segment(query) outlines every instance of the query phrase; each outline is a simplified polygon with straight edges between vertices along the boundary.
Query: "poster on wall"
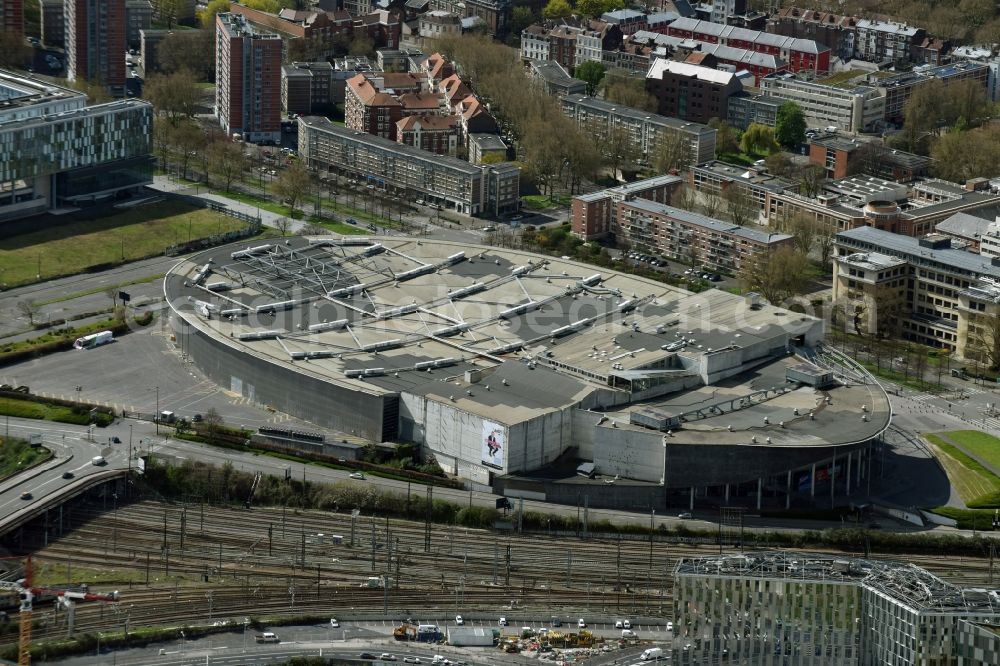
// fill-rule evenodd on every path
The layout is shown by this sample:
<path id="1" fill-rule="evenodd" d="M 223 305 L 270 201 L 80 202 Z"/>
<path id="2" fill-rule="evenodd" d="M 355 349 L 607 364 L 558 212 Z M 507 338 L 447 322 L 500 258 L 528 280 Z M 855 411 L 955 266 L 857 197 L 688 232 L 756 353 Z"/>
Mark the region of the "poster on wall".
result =
<path id="1" fill-rule="evenodd" d="M 506 442 L 505 441 L 505 427 L 488 421 L 483 421 L 482 441 L 482 458 L 483 464 L 489 467 L 502 470 L 504 459 Z"/>

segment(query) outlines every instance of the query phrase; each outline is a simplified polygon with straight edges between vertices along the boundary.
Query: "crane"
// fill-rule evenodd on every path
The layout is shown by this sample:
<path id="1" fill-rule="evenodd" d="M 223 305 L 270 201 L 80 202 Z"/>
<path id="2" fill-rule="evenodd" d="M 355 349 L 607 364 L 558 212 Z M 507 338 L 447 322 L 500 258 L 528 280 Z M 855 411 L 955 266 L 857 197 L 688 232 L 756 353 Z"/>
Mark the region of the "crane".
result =
<path id="1" fill-rule="evenodd" d="M 0 581 L 0 589 L 15 590 L 20 596 L 18 655 L 18 666 L 30 666 L 30 652 L 32 629 L 33 600 L 43 594 L 51 594 L 57 598 L 57 602 L 67 608 L 69 634 L 73 635 L 74 609 L 76 601 L 119 601 L 119 591 L 103 594 L 96 594 L 88 592 L 38 587 L 32 585 L 33 574 L 31 557 L 27 556 L 25 565 L 25 578 L 15 581 Z"/>

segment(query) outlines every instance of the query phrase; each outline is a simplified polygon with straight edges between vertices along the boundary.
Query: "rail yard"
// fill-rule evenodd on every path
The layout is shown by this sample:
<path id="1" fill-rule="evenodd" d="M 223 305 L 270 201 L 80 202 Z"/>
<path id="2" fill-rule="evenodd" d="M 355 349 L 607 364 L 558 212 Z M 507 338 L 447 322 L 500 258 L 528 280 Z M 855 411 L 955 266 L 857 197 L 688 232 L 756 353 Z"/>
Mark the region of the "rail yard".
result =
<path id="1" fill-rule="evenodd" d="M 497 532 L 364 515 L 276 508 L 243 509 L 143 501 L 114 508 L 79 504 L 72 509 L 61 536 L 32 533 L 40 543 L 22 542 L 24 554 L 33 553 L 36 574 L 48 584 L 88 584 L 93 591 L 121 590 L 118 603 L 79 605 L 75 619 L 75 632 L 122 631 L 127 627 L 182 626 L 275 617 L 331 615 L 340 618 L 444 618 L 459 613 L 519 616 L 560 612 L 601 617 L 624 615 L 672 619 L 671 575 L 678 559 L 718 552 L 718 545 L 656 537 L 582 538 L 569 534 Z M 961 586 L 984 586 L 994 582 L 991 559 L 917 555 L 898 556 Z M 68 631 L 66 612 L 41 603 L 35 610 L 35 641 L 64 638 Z M 16 634 L 7 633 L 2 640 L 13 643 Z"/>

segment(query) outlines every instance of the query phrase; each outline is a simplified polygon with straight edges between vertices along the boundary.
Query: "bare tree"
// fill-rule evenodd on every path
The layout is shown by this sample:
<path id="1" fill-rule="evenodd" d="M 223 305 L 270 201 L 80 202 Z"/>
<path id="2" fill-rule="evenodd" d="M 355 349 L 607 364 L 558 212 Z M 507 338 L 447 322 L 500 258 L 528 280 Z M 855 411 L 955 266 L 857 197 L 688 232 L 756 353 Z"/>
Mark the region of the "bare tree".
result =
<path id="1" fill-rule="evenodd" d="M 697 207 L 697 193 L 686 183 L 681 183 L 672 193 L 670 199 L 670 205 L 683 210 L 694 212 Z"/>
<path id="2" fill-rule="evenodd" d="M 215 443 L 216 438 L 224 425 L 223 417 L 219 413 L 214 407 L 210 407 L 203 416 L 202 424 L 201 428 L 210 443 Z"/>
<path id="3" fill-rule="evenodd" d="M 32 300 L 25 299 L 17 302 L 17 308 L 19 313 L 29 321 L 29 325 L 34 326 L 36 316 L 38 315 L 40 308 L 36 302 Z"/>
<path id="4" fill-rule="evenodd" d="M 806 256 L 795 248 L 787 245 L 783 245 L 775 249 L 761 252 L 747 261 L 741 268 L 741 276 L 748 290 L 756 291 L 772 303 L 779 303 L 792 296 L 803 293 L 807 282 L 806 276 L 808 264 Z"/>
<path id="5" fill-rule="evenodd" d="M 287 235 L 289 230 L 291 226 L 291 220 L 286 217 L 280 217 L 275 222 L 275 228 L 280 232 L 283 237 Z"/>
<path id="6" fill-rule="evenodd" d="M 654 167 L 659 173 L 666 173 L 674 171 L 686 171 L 693 161 L 693 153 L 690 140 L 680 132 L 665 132 L 658 135 L 656 139 L 656 144 L 651 160 Z"/>
<path id="7" fill-rule="evenodd" d="M 970 317 L 969 326 L 969 338 L 973 345 L 973 357 L 987 365 L 989 369 L 995 371 L 1000 370 L 1000 316 L 996 313 L 977 313 Z"/>
<path id="8" fill-rule="evenodd" d="M 753 221 L 759 213 L 759 207 L 750 190 L 736 183 L 731 183 L 722 192 L 726 212 L 731 221 L 738 226 L 743 226 Z"/>
<path id="9" fill-rule="evenodd" d="M 243 173 L 246 159 L 242 144 L 223 139 L 214 142 L 208 146 L 209 164 L 210 171 L 220 177 L 225 184 L 225 190 L 229 191 L 233 182 Z"/>
<path id="10" fill-rule="evenodd" d="M 282 172 L 272 186 L 273 191 L 283 201 L 289 202 L 290 213 L 294 218 L 297 205 L 310 187 L 310 179 L 308 169 L 300 162 L 296 161 Z"/>

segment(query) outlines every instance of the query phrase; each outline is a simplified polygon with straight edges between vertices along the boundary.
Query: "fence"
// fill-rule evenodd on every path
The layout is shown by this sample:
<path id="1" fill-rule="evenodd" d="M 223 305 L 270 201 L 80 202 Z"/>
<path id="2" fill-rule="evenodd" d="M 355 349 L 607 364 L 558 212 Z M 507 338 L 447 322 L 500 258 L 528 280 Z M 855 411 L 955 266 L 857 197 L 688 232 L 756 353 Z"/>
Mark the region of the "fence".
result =
<path id="1" fill-rule="evenodd" d="M 168 246 L 163 253 L 167 256 L 174 256 L 229 243 L 259 234 L 263 226 L 260 218 L 229 209 L 224 206 L 209 205 L 211 209 L 243 221 L 247 221 L 247 226 L 242 229 L 214 235 L 185 243 Z"/>

